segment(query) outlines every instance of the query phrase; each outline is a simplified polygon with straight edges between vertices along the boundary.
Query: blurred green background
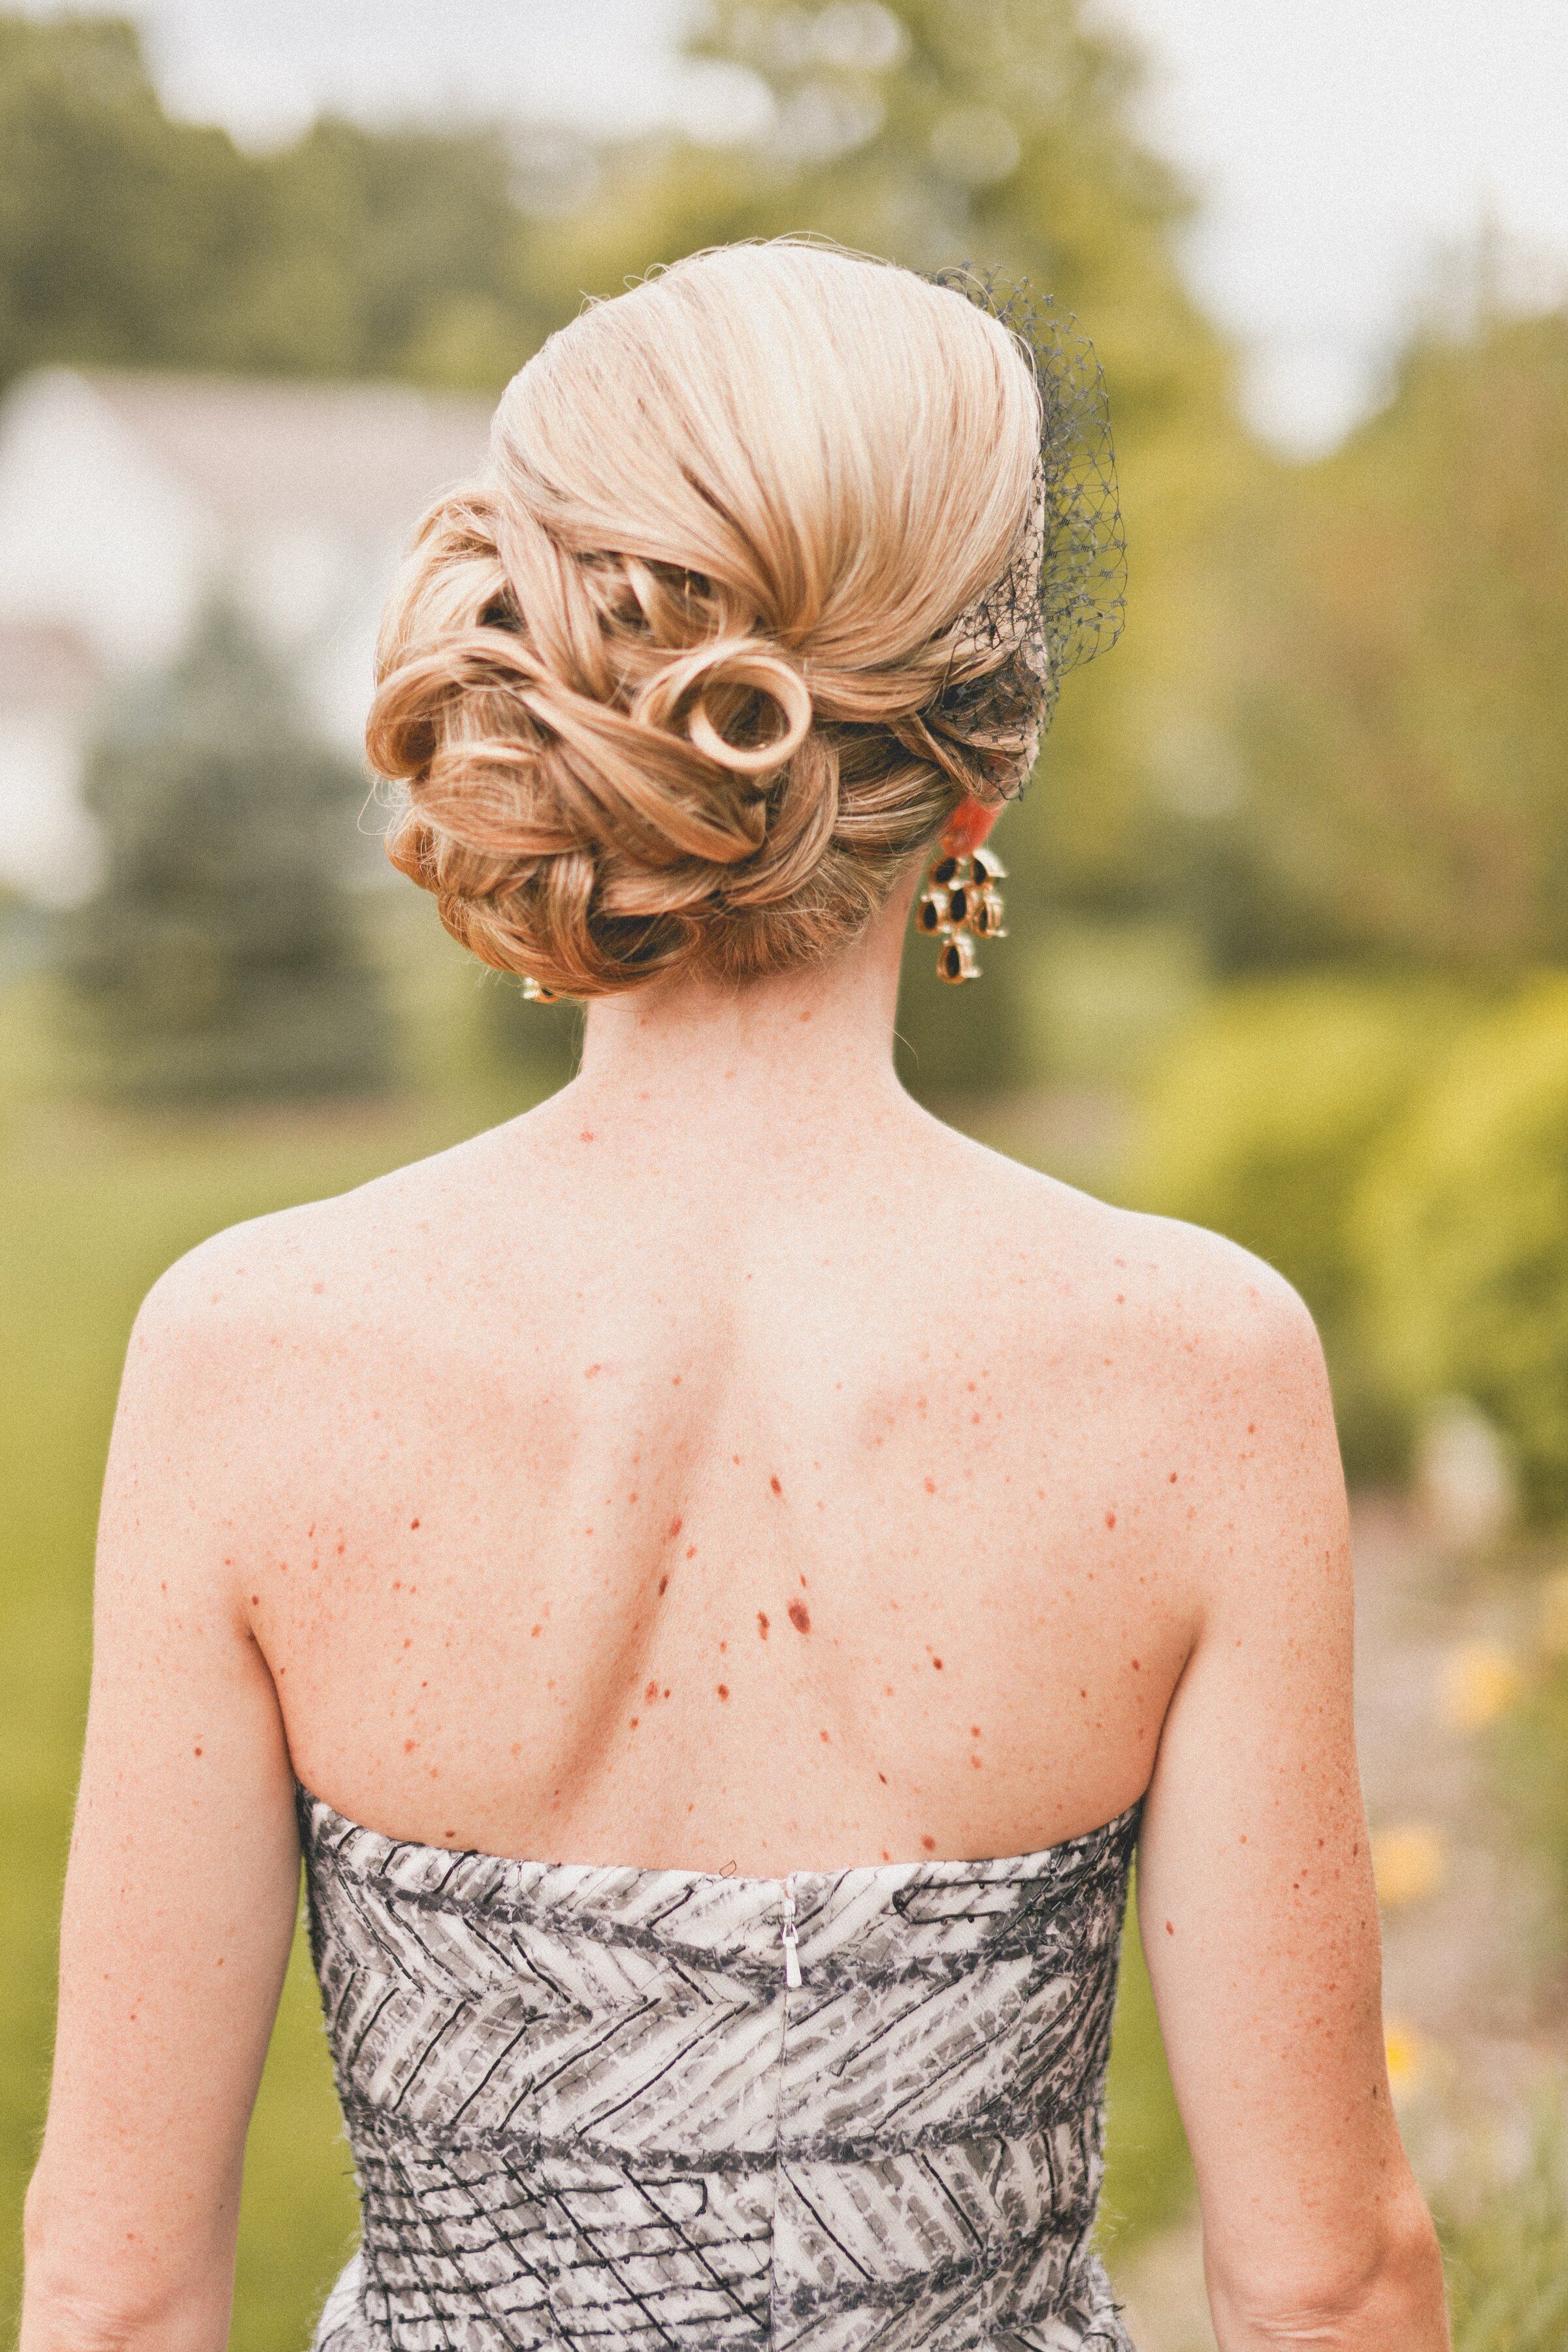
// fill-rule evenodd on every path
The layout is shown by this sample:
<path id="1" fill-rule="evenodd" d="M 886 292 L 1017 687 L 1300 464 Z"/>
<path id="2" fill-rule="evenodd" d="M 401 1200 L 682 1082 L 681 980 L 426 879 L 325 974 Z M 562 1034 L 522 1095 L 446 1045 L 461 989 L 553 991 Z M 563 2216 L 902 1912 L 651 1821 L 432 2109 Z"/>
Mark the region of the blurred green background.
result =
<path id="1" fill-rule="evenodd" d="M 1004 822 L 1011 934 L 975 990 L 946 991 L 913 946 L 899 1024 L 907 1082 L 956 1123 L 1076 1182 L 1233 1234 L 1300 1286 L 1325 1334 L 1351 1479 L 1416 1528 L 1448 1607 L 1479 1597 L 1514 1630 L 1458 1710 L 1496 1838 L 1533 1875 L 1545 1947 L 1533 2027 L 1544 2062 L 1562 2062 L 1568 1843 L 1568 1612 L 1558 1579 L 1568 1454 L 1568 311 L 1512 302 L 1495 240 L 1458 257 L 1413 326 L 1382 408 L 1330 457 L 1288 463 L 1241 422 L 1234 355 L 1186 291 L 1177 256 L 1192 200 L 1137 132 L 1140 60 L 1078 0 L 901 0 L 888 7 L 717 6 L 700 44 L 763 77 L 792 134 L 716 148 L 669 133 L 608 143 L 584 176 L 563 149 L 504 130 L 375 130 L 333 119 L 265 153 L 166 113 L 127 25 L 0 16 L 0 394 L 59 366 L 327 382 L 364 378 L 489 397 L 582 297 L 705 243 L 809 228 L 923 268 L 971 259 L 1048 285 L 1093 331 L 1110 389 L 1132 569 L 1128 632 L 1115 656 L 1068 687 L 1031 794 Z M 17 2211 L 46 2090 L 55 1919 L 83 1706 L 93 1513 L 120 1358 L 138 1299 L 171 1258 L 234 1219 L 340 1189 L 525 1108 L 570 1074 L 578 1021 L 470 968 L 411 890 L 374 877 L 356 816 L 366 789 L 237 604 L 215 595 L 173 660 L 99 698 L 83 790 L 104 854 L 96 890 L 61 908 L 18 889 L 0 901 L 0 1463 L 6 1502 L 0 1608 L 0 1789 L 8 1865 L 0 1876 L 0 2313 L 15 2298 Z M 300 2347 L 353 2224 L 311 1986 L 297 1957 L 252 2140 L 234 2341 L 247 2352 Z M 1461 2347 L 1528 2352 L 1568 2340 L 1561 2145 L 1548 2100 L 1513 2196 L 1477 2162 L 1449 2216 Z M 1133 1938 L 1113 2073 L 1106 2231 L 1117 2273 L 1184 2224 L 1192 2184 Z"/>

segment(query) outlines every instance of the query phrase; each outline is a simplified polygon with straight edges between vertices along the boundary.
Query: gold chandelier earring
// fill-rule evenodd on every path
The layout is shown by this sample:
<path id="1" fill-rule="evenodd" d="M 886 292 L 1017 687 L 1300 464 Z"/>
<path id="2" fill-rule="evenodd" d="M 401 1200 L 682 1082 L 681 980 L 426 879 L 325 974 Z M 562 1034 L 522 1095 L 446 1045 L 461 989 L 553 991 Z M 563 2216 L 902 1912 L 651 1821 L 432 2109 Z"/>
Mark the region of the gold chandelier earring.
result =
<path id="1" fill-rule="evenodd" d="M 981 976 L 974 941 L 1005 937 L 1003 901 L 995 884 L 1005 878 L 1005 869 L 984 840 L 996 812 L 972 799 L 963 803 L 943 833 L 939 851 L 929 870 L 916 916 L 918 929 L 939 942 L 936 971 L 942 981 L 955 986 Z"/>

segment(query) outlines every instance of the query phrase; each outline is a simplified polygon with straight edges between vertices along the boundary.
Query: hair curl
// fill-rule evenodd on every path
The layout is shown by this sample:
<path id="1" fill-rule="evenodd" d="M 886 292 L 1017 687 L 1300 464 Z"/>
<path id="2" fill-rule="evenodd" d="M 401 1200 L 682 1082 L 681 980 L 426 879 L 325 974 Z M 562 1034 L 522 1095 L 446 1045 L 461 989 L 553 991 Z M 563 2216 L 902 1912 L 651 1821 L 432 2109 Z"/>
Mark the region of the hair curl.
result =
<path id="1" fill-rule="evenodd" d="M 996 320 L 906 271 L 817 247 L 784 242 L 701 254 L 579 317 L 514 378 L 497 414 L 489 478 L 443 498 L 425 519 L 384 625 L 367 742 L 373 765 L 405 790 L 387 845 L 395 864 L 435 895 L 445 927 L 487 963 L 577 998 L 610 994 L 681 967 L 739 982 L 824 957 L 855 938 L 965 793 L 994 800 L 1015 787 L 1037 741 L 1041 681 L 1027 648 L 975 642 L 965 610 L 1004 572 L 1038 520 L 1039 403 L 1032 371 Z"/>

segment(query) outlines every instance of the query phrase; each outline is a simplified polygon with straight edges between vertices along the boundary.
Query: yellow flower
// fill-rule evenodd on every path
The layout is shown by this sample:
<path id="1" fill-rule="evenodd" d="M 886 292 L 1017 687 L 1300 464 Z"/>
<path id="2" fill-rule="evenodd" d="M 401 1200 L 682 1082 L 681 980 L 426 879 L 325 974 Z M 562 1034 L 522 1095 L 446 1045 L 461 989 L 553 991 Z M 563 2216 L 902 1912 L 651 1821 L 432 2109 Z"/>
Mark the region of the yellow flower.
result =
<path id="1" fill-rule="evenodd" d="M 1489 1726 L 1508 1710 L 1521 1692 L 1524 1678 L 1515 1657 L 1497 1643 L 1479 1641 L 1458 1645 L 1447 1659 L 1442 1685 L 1442 1715 L 1447 1725 L 1462 1732 L 1475 1732 Z"/>
<path id="2" fill-rule="evenodd" d="M 1378 1897 L 1384 1907 L 1394 1908 L 1415 1903 L 1436 1891 L 1446 1874 L 1447 1858 L 1444 1837 L 1433 1824 L 1416 1822 L 1393 1825 L 1373 1834 L 1372 1856 Z"/>
<path id="3" fill-rule="evenodd" d="M 1418 2089 L 1426 2074 L 1428 2060 L 1426 2043 L 1415 2029 L 1397 2020 L 1385 2020 L 1384 2041 L 1386 2063 L 1391 2091 L 1395 2100 L 1403 2100 Z"/>

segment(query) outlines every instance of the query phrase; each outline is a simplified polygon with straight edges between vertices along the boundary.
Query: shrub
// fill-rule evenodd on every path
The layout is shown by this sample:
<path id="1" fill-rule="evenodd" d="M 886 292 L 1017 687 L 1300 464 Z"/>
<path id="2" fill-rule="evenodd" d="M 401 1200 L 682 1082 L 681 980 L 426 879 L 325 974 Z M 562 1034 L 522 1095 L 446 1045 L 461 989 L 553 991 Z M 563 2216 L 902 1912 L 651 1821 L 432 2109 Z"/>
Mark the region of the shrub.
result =
<path id="1" fill-rule="evenodd" d="M 1467 2219 L 1444 2224 L 1440 2216 L 1453 2326 L 1453 2352 L 1559 2352 L 1568 2338 L 1568 2152 L 1560 2100 L 1543 2100 L 1537 2118 L 1530 2158 L 1520 2178 L 1491 2187 Z"/>
<path id="2" fill-rule="evenodd" d="M 1351 1223 L 1378 1362 L 1398 1392 L 1414 1405 L 1450 1392 L 1471 1398 L 1494 1420 L 1513 1448 L 1524 1503 L 1533 1517 L 1550 1519 L 1568 1512 L 1568 975 L 1541 979 L 1470 1030 L 1371 1158 Z"/>
<path id="3" fill-rule="evenodd" d="M 1361 1328 L 1359 1279 L 1347 1229 L 1347 1210 L 1369 1151 L 1405 1105 L 1463 1016 L 1466 1000 L 1452 987 L 1322 972 L 1231 988 L 1212 1001 L 1166 1050 L 1145 1090 L 1129 1186 L 1136 1204 L 1220 1230 L 1277 1267 L 1300 1290 L 1320 1323 L 1333 1377 L 1347 1465 L 1364 1476 L 1390 1468 L 1404 1437 L 1397 1403 L 1367 1356 Z"/>
<path id="4" fill-rule="evenodd" d="M 105 1090 L 122 1099 L 171 1104 L 361 1092 L 385 1082 L 390 1038 L 384 996 L 362 950 L 347 877 L 363 782 L 354 769 L 313 740 L 284 680 L 237 614 L 216 607 L 206 614 L 185 656 L 166 677 L 133 686 L 112 712 L 89 760 L 85 796 L 103 835 L 106 874 L 101 890 L 63 922 L 64 970 L 80 1015 L 100 1056 Z"/>

